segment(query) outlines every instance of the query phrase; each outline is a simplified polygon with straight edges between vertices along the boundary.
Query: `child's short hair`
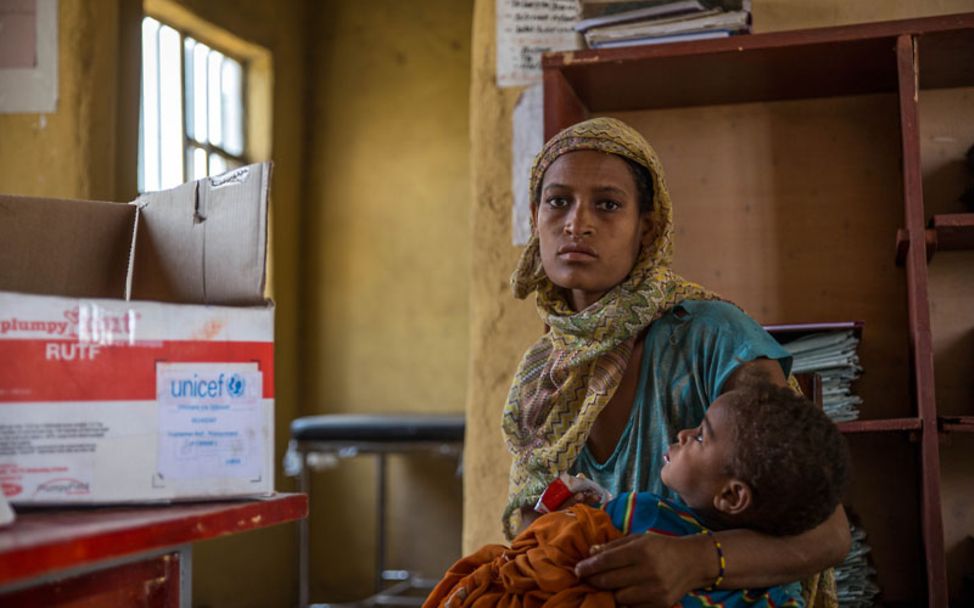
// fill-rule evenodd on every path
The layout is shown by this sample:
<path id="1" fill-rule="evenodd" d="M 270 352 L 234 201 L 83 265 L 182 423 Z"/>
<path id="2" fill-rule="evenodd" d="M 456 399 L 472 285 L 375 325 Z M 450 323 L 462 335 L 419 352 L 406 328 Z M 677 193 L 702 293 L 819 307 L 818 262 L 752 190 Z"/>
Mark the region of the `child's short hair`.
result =
<path id="1" fill-rule="evenodd" d="M 732 392 L 736 398 L 728 400 L 735 428 L 734 454 L 729 465 L 731 475 L 748 484 L 752 491 L 752 505 L 748 512 L 748 527 L 773 535 L 793 535 L 812 529 L 823 522 L 833 513 L 845 490 L 849 466 L 847 446 L 839 430 L 820 408 L 791 389 L 773 384 L 759 374 L 746 374 Z"/>

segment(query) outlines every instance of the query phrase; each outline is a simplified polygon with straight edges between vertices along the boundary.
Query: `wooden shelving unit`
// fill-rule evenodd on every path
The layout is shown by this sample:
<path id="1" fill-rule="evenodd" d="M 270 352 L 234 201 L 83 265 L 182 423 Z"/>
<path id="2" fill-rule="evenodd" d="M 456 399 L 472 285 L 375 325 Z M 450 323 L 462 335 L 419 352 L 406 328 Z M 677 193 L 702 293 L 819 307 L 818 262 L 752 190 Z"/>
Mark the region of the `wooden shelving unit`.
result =
<path id="1" fill-rule="evenodd" d="M 725 39 L 606 50 L 589 50 L 551 54 L 544 57 L 544 139 L 593 114 L 767 101 L 795 100 L 882 93 L 897 97 L 899 107 L 898 120 L 890 126 L 899 130 L 902 156 L 904 228 L 897 235 L 897 258 L 905 268 L 909 368 L 911 372 L 910 397 L 912 415 L 842 423 L 842 432 L 863 437 L 863 449 L 877 441 L 884 445 L 902 435 L 914 438 L 920 491 L 917 508 L 923 558 L 917 565 L 926 583 L 926 598 L 891 598 L 904 603 L 944 607 L 949 603 L 941 505 L 939 431 L 974 431 L 974 417 L 938 417 L 934 391 L 934 371 L 928 290 L 928 256 L 937 250 L 974 248 L 974 214 L 936 215 L 928 228 L 924 211 L 921 175 L 918 102 L 920 90 L 974 86 L 974 13 L 970 14 L 735 37 Z M 869 496 L 872 506 L 885 504 L 883 496 Z"/>

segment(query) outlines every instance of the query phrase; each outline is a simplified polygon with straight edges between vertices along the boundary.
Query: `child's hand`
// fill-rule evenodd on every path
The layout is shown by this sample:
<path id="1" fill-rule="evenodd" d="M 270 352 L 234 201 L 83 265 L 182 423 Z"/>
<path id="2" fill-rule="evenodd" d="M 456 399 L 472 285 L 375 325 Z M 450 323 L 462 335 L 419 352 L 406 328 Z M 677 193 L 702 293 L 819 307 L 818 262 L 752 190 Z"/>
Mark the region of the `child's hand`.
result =
<path id="1" fill-rule="evenodd" d="M 598 492 L 591 490 L 582 490 L 574 494 L 559 507 L 559 510 L 563 510 L 577 504 L 585 504 L 592 507 L 596 507 L 600 506 L 602 497 Z"/>
<path id="2" fill-rule="evenodd" d="M 564 510 L 576 504 L 586 504 L 590 506 L 597 507 L 611 499 L 611 494 L 595 482 L 586 478 L 582 473 L 573 477 L 565 473 L 561 473 L 556 479 L 551 482 L 542 494 L 535 506 L 534 510 L 540 513 L 545 513 L 557 510 Z"/>

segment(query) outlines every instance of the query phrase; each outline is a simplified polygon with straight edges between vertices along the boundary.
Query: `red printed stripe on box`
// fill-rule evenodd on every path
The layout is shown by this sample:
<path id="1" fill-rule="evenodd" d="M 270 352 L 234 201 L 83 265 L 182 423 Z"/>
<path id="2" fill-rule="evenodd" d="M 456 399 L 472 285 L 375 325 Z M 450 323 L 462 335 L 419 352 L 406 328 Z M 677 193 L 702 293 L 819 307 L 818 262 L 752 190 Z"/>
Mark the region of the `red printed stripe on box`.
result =
<path id="1" fill-rule="evenodd" d="M 0 402 L 156 400 L 156 363 L 256 363 L 263 376 L 263 398 L 274 397 L 273 368 L 273 342 L 171 341 L 104 346 L 84 344 L 68 340 L 0 340 Z"/>

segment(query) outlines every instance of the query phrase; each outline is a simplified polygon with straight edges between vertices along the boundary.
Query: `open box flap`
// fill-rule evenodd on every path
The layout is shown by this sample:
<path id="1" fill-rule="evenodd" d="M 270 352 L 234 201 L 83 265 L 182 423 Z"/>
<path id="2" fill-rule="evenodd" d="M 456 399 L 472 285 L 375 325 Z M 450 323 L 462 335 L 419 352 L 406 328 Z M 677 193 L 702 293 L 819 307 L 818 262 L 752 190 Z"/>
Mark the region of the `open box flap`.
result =
<path id="1" fill-rule="evenodd" d="M 134 202 L 138 215 L 129 273 L 130 285 L 128 297 L 132 299 L 204 304 L 237 305 L 263 305 L 266 272 L 267 202 L 271 163 L 261 163 L 242 167 L 219 176 L 197 180 L 167 191 L 147 193 Z"/>
<path id="2" fill-rule="evenodd" d="M 0 195 L 0 291 L 75 297 L 123 298 L 125 291 L 125 277 L 135 217 L 133 206 L 120 203 L 40 198 L 6 195 Z"/>

